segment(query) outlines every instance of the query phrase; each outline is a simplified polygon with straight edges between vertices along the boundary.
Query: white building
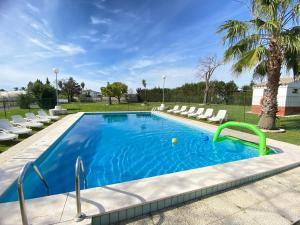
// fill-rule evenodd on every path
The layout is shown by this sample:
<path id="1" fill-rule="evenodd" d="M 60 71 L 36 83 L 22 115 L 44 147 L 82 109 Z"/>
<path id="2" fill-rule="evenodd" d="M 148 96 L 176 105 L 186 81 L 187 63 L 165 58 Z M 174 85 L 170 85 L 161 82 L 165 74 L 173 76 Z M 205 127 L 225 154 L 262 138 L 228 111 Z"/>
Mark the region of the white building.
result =
<path id="1" fill-rule="evenodd" d="M 300 114 L 300 79 L 295 79 L 288 77 L 281 79 L 277 97 L 278 107 L 278 111 L 277 115 L 280 116 L 291 115 L 296 114 Z M 263 83 L 256 85 L 253 88 L 252 105 L 251 111 L 254 113 L 260 113 L 261 111 L 261 105 L 260 103 L 264 93 L 264 91 L 266 88 L 266 82 L 263 82 Z"/>
<path id="2" fill-rule="evenodd" d="M 82 91 L 82 95 L 81 98 L 92 101 L 101 101 L 101 99 L 100 92 L 94 91 L 90 89 L 86 89 Z"/>
<path id="3" fill-rule="evenodd" d="M 16 91 L 0 91 L 0 98 L 1 100 L 14 101 L 18 98 L 18 96 L 22 94 L 26 94 L 26 91 L 20 90 Z"/>

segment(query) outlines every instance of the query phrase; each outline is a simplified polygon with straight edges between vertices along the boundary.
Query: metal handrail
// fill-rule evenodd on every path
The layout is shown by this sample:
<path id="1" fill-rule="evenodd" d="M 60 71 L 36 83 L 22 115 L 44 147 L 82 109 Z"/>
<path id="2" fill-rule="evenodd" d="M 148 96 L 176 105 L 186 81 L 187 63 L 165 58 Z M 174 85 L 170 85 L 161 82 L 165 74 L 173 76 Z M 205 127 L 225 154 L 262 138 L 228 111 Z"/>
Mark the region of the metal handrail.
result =
<path id="1" fill-rule="evenodd" d="M 47 190 L 47 194 L 49 195 L 50 194 L 50 190 L 48 185 L 43 175 L 36 165 L 35 166 L 34 162 L 29 162 L 21 169 L 20 174 L 17 181 L 18 189 L 18 196 L 21 214 L 22 222 L 23 225 L 28 225 L 28 219 L 26 209 L 25 201 L 24 196 L 23 185 L 23 181 L 26 174 L 29 168 L 32 167 L 45 186 Z"/>
<path id="2" fill-rule="evenodd" d="M 78 156 L 75 166 L 75 182 L 76 200 L 77 212 L 75 220 L 78 222 L 79 221 L 83 220 L 86 216 L 83 212 L 82 214 L 81 207 L 80 190 L 80 172 L 82 173 L 83 177 L 83 185 L 84 189 L 86 189 L 87 183 L 87 181 L 84 167 L 83 162 L 80 156 Z"/>

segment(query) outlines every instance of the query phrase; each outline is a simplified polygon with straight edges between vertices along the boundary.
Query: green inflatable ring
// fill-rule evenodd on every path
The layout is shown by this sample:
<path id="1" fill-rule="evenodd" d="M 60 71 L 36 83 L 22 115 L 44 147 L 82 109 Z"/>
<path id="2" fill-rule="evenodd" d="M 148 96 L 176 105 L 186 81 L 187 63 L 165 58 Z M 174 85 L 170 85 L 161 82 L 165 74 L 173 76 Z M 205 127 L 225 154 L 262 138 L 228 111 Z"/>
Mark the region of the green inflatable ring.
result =
<path id="1" fill-rule="evenodd" d="M 267 155 L 268 153 L 268 151 L 266 145 L 266 135 L 258 128 L 255 125 L 247 123 L 231 121 L 230 121 L 223 124 L 218 127 L 213 139 L 214 142 L 219 141 L 226 139 L 229 139 L 242 142 L 245 144 L 250 145 L 259 149 L 259 154 L 262 155 Z M 227 128 L 230 127 L 238 127 L 251 130 L 252 131 L 259 136 L 259 145 L 257 146 L 256 144 L 250 143 L 240 139 L 229 136 L 220 137 L 220 135 L 223 129 Z"/>

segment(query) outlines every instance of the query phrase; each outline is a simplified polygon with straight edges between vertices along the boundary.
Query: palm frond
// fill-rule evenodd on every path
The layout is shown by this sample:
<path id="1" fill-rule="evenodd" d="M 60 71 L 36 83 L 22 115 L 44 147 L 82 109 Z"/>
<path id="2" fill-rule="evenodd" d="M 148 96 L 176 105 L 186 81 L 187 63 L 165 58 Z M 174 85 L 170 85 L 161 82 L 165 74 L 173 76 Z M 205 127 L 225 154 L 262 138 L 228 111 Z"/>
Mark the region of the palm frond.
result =
<path id="1" fill-rule="evenodd" d="M 293 72 L 294 77 L 296 77 L 300 76 L 300 53 L 287 51 L 285 53 L 285 60 L 286 66 L 288 70 L 292 70 Z"/>
<path id="2" fill-rule="evenodd" d="M 265 21 L 259 18 L 255 18 L 257 19 L 251 20 L 251 22 L 260 33 L 262 30 L 264 34 L 266 32 L 264 31 L 275 32 L 279 30 L 280 30 L 280 25 L 279 21 L 273 20 L 269 20 Z"/>
<path id="3" fill-rule="evenodd" d="M 285 49 L 286 51 L 291 52 L 300 53 L 300 26 L 296 26 L 292 28 L 281 33 L 280 40 L 281 44 Z"/>
<path id="4" fill-rule="evenodd" d="M 233 43 L 245 37 L 247 32 L 249 28 L 249 24 L 246 22 L 235 20 L 227 20 L 229 21 L 225 21 L 225 23 L 219 27 L 218 31 L 217 31 L 218 33 L 225 32 L 225 34 L 223 38 L 223 42 L 224 44 L 227 40 L 230 44 Z"/>
<path id="5" fill-rule="evenodd" d="M 267 68 L 266 64 L 267 64 L 266 60 L 262 60 L 255 68 L 253 72 L 253 78 L 255 79 L 259 79 L 263 78 L 266 74 L 267 72 Z"/>
<path id="6" fill-rule="evenodd" d="M 227 62 L 233 59 L 237 59 L 242 56 L 242 54 L 246 51 L 248 51 L 254 48 L 259 44 L 260 36 L 261 35 L 255 34 L 251 35 L 250 35 L 241 40 L 234 45 L 230 46 L 225 52 L 224 57 L 224 61 Z"/>
<path id="7" fill-rule="evenodd" d="M 267 54 L 267 49 L 263 46 L 258 46 L 257 48 L 244 52 L 237 62 L 233 65 L 233 69 L 234 73 L 239 74 L 245 69 L 248 69 L 253 67 L 257 65 L 260 61 L 265 60 L 265 58 Z"/>

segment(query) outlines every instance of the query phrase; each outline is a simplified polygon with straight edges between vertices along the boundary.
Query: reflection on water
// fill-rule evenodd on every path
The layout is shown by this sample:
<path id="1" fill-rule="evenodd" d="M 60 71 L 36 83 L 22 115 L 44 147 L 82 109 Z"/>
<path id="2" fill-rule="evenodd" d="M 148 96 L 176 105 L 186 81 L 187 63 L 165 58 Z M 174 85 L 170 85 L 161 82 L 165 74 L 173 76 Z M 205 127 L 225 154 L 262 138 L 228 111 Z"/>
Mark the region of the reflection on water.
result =
<path id="1" fill-rule="evenodd" d="M 128 115 L 126 114 L 114 114 L 116 115 L 112 114 L 103 114 L 103 120 L 104 118 L 105 122 L 110 123 L 120 122 L 124 122 L 128 120 Z"/>

